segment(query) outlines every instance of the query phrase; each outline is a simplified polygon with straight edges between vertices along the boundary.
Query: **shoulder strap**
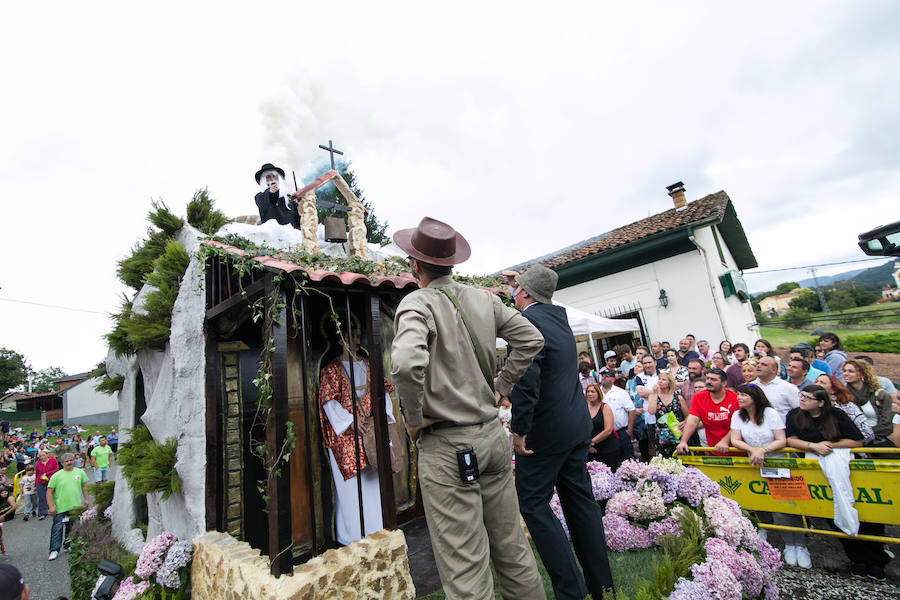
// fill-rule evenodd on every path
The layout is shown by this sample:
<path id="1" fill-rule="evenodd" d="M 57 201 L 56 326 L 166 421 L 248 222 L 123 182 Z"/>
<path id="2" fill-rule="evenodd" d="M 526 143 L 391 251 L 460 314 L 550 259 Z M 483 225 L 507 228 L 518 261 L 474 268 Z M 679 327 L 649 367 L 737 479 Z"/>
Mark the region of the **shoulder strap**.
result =
<path id="1" fill-rule="evenodd" d="M 467 330 L 478 362 L 483 375 L 491 391 L 495 392 L 494 382 L 489 369 L 488 362 L 483 349 L 473 328 L 466 314 L 463 310 L 455 294 L 447 287 L 438 287 L 437 289 L 446 295 L 456 308 Z"/>

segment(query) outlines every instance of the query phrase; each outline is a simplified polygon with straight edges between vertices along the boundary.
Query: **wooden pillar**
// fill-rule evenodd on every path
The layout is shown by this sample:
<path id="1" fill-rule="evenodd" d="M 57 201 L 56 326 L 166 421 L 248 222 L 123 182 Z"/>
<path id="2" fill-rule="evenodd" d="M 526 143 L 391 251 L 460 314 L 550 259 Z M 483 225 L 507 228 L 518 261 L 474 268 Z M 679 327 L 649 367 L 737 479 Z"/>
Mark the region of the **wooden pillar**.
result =
<path id="1" fill-rule="evenodd" d="M 267 466 L 271 467 L 277 458 L 284 443 L 286 429 L 285 424 L 288 419 L 287 354 L 287 331 L 286 308 L 275 308 L 281 300 L 282 290 L 274 298 L 272 292 L 276 289 L 273 276 L 269 274 L 266 281 L 266 309 L 269 313 L 267 321 L 273 323 L 270 331 L 264 331 L 264 335 L 271 335 L 275 350 L 271 355 L 271 379 L 272 383 L 271 412 L 266 428 Z M 279 476 L 272 475 L 267 479 L 268 511 L 268 551 L 271 567 L 271 573 L 275 576 L 292 573 L 292 549 L 290 499 L 290 470 L 282 460 L 282 465 L 274 465 L 282 470 Z"/>
<path id="2" fill-rule="evenodd" d="M 218 438 L 220 419 L 217 407 L 218 387 L 219 381 L 217 376 L 218 356 L 216 349 L 217 342 L 215 329 L 210 321 L 206 321 L 205 326 L 206 331 L 205 354 L 205 393 L 206 401 L 205 420 L 206 454 L 205 505 L 206 527 L 208 531 L 220 530 L 218 515 L 220 490 L 218 476 L 220 472 Z M 213 269 L 207 264 L 207 286 L 210 286 L 210 280 Z"/>
<path id="3" fill-rule="evenodd" d="M 375 421 L 375 434 L 378 451 L 377 456 L 383 525 L 387 529 L 396 529 L 396 511 L 391 464 L 387 419 L 384 399 L 385 395 L 383 357 L 382 329 L 379 296 L 366 291 L 368 308 L 366 316 L 369 348 L 371 349 L 369 374 L 373 413 Z"/>

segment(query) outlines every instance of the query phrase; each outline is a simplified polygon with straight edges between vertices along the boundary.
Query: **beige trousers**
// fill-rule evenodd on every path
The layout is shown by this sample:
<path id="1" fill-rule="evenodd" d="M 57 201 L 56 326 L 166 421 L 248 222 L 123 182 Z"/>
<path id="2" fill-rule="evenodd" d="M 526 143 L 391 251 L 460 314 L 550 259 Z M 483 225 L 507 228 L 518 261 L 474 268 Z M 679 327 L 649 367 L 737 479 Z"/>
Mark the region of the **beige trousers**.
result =
<path id="1" fill-rule="evenodd" d="M 449 600 L 489 600 L 494 598 L 490 561 L 494 564 L 502 597 L 507 600 L 545 600 L 546 596 L 533 554 L 521 527 L 508 438 L 499 420 L 483 424 L 449 428 L 425 433 L 417 440 L 419 477 L 426 517 L 437 566 L 446 596 Z M 479 480 L 465 484 L 460 480 L 456 450 L 474 447 L 480 472 Z"/>

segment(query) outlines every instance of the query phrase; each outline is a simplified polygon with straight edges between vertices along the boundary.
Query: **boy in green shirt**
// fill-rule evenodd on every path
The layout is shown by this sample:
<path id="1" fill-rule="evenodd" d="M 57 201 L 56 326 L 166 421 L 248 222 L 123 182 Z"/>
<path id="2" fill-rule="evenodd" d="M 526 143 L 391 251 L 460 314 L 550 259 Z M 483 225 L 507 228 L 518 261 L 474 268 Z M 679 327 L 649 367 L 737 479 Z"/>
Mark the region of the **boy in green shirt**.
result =
<path id="1" fill-rule="evenodd" d="M 93 448 L 90 455 L 90 460 L 94 470 L 94 483 L 98 483 L 102 481 L 107 481 L 110 464 L 110 456 L 112 452 L 107 440 L 106 436 L 100 436 L 99 441 L 99 445 Z"/>
<path id="2" fill-rule="evenodd" d="M 89 502 L 87 488 L 88 479 L 83 470 L 74 467 L 74 456 L 71 452 L 62 455 L 62 461 L 63 469 L 53 474 L 47 485 L 46 499 L 49 509 L 49 514 L 53 516 L 53 522 L 51 528 L 49 561 L 56 559 L 63 542 L 67 537 L 72 525 L 69 519 L 68 511 L 79 506 L 88 506 Z M 64 546 L 68 549 L 68 543 Z"/>

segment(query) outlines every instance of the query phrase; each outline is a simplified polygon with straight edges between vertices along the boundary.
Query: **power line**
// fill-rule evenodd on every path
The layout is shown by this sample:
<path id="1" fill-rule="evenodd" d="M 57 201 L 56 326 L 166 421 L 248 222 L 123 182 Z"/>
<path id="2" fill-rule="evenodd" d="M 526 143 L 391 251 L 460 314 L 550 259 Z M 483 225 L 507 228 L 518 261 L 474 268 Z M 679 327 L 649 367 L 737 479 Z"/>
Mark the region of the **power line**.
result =
<path id="1" fill-rule="evenodd" d="M 878 257 L 880 258 L 871 258 L 859 259 L 820 264 L 776 269 L 762 270 L 752 270 L 752 272 L 744 271 L 741 273 L 744 275 L 751 275 L 774 272 L 800 270 L 848 264 L 863 262 L 868 262 L 878 260 L 884 260 L 886 259 Z"/>
<path id="2" fill-rule="evenodd" d="M 0 298 L 0 301 L 12 302 L 17 303 L 65 310 L 108 316 L 109 313 L 78 308 L 27 301 L 7 298 Z"/>

